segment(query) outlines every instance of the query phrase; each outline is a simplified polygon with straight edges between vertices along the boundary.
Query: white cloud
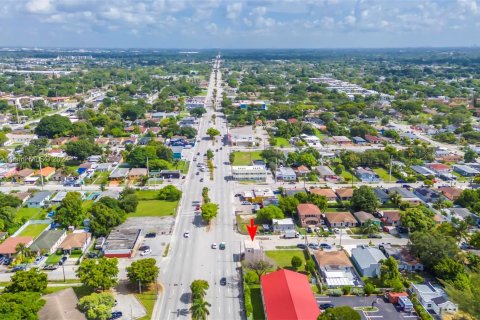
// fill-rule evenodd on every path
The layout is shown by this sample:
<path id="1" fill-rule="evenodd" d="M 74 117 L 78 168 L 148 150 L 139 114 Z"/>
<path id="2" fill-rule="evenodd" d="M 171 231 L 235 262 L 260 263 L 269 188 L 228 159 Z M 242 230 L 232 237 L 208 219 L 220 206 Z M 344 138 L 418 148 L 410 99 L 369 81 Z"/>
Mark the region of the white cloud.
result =
<path id="1" fill-rule="evenodd" d="M 206 30 L 212 34 L 216 34 L 218 30 L 218 28 L 216 24 L 212 22 L 212 23 L 207 24 L 205 27 Z"/>
<path id="2" fill-rule="evenodd" d="M 52 3 L 52 0 L 31 0 L 27 2 L 25 6 L 27 10 L 28 11 L 35 14 L 46 14 L 51 12 L 55 9 Z"/>
<path id="3" fill-rule="evenodd" d="M 231 20 L 236 20 L 240 14 L 242 10 L 242 3 L 238 2 L 237 3 L 229 4 L 226 7 L 227 14 L 227 18 Z"/>

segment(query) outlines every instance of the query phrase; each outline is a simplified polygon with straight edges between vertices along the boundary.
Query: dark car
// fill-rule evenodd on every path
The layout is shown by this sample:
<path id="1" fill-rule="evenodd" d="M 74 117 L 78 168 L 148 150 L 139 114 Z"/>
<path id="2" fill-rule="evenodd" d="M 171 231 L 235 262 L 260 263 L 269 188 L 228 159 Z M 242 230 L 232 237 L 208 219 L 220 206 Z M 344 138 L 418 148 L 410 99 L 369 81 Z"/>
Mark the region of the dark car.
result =
<path id="1" fill-rule="evenodd" d="M 220 280 L 220 285 L 225 286 L 227 283 L 227 281 L 225 277 L 222 277 Z"/>
<path id="2" fill-rule="evenodd" d="M 317 250 L 319 249 L 319 245 L 313 243 L 309 243 L 308 246 L 308 247 L 312 249 Z"/>
<path id="3" fill-rule="evenodd" d="M 156 237 L 156 233 L 154 232 L 150 232 L 146 234 L 145 237 L 146 238 L 154 238 Z"/>
<path id="4" fill-rule="evenodd" d="M 89 258 L 94 259 L 92 258 L 97 258 L 98 256 L 99 255 L 95 252 L 89 252 L 88 255 Z"/>
<path id="5" fill-rule="evenodd" d="M 402 187 L 408 189 L 406 190 L 411 190 L 411 186 L 407 184 L 403 184 L 405 185 L 402 185 Z"/>
<path id="6" fill-rule="evenodd" d="M 332 247 L 328 244 L 326 243 L 322 243 L 321 242 L 320 247 L 326 249 L 331 249 Z"/>
<path id="7" fill-rule="evenodd" d="M 63 265 L 68 258 L 67 256 L 63 256 L 59 262 L 59 265 Z"/>
<path id="8" fill-rule="evenodd" d="M 369 233 L 368 238 L 381 239 L 382 237 L 381 235 L 377 234 L 370 234 Z"/>
<path id="9" fill-rule="evenodd" d="M 302 243 L 297 244 L 297 247 L 301 249 L 305 249 L 306 247 L 306 245 Z"/>
<path id="10" fill-rule="evenodd" d="M 118 319 L 122 317 L 123 315 L 124 314 L 120 311 L 116 311 L 112 312 L 110 317 L 107 319 L 111 320 Z"/>
<path id="11" fill-rule="evenodd" d="M 325 304 L 320 304 L 319 306 L 321 310 L 325 310 L 330 308 L 334 308 L 334 305 L 330 303 L 323 303 Z"/>
<path id="12" fill-rule="evenodd" d="M 397 180 L 396 183 L 406 183 L 406 181 L 404 180 Z"/>
<path id="13" fill-rule="evenodd" d="M 200 155 L 200 152 L 197 152 L 197 155 Z"/>
<path id="14" fill-rule="evenodd" d="M 146 245 L 141 246 L 139 247 L 139 251 L 144 251 L 150 249 L 150 246 Z"/>

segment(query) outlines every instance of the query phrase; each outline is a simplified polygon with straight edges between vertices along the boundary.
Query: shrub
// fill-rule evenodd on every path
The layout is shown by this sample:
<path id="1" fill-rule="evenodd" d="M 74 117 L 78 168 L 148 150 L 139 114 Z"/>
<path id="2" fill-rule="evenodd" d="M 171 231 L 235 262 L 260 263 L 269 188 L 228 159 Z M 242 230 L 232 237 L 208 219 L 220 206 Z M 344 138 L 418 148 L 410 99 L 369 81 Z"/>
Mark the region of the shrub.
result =
<path id="1" fill-rule="evenodd" d="M 247 271 L 244 277 L 247 284 L 257 284 L 259 283 L 258 276 L 253 271 L 249 270 L 250 271 Z"/>
<path id="2" fill-rule="evenodd" d="M 338 297 L 342 296 L 342 290 L 340 289 L 329 289 L 327 292 L 327 293 L 329 296 Z"/>
<path id="3" fill-rule="evenodd" d="M 343 294 L 346 295 L 350 294 L 352 287 L 350 286 L 343 286 L 341 290 L 342 290 Z"/>
<path id="4" fill-rule="evenodd" d="M 375 287 L 374 285 L 370 283 L 366 283 L 364 287 L 364 290 L 365 294 L 369 295 L 374 293 L 375 291 Z"/>
<path id="5" fill-rule="evenodd" d="M 365 292 L 364 293 L 364 289 L 360 288 L 355 288 L 357 287 L 351 289 L 351 294 L 359 296 L 363 296 Z"/>

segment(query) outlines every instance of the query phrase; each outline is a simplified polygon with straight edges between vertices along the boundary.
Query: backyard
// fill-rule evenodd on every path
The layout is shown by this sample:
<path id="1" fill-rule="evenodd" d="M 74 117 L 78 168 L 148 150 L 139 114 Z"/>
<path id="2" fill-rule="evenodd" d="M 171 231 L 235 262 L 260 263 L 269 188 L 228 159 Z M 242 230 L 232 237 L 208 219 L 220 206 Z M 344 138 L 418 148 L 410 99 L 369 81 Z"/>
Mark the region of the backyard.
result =
<path id="1" fill-rule="evenodd" d="M 380 179 L 386 182 L 388 182 L 390 181 L 390 177 L 389 173 L 386 169 L 382 168 L 376 168 L 372 170 L 380 177 Z M 397 177 L 392 173 L 391 181 L 394 182 L 396 181 L 398 177 Z"/>
<path id="2" fill-rule="evenodd" d="M 247 165 L 251 165 L 252 161 L 256 160 L 260 160 L 263 158 L 260 156 L 261 152 L 262 151 L 255 151 L 251 152 L 235 152 L 235 158 L 233 164 L 233 165 L 238 166 Z"/>
<path id="3" fill-rule="evenodd" d="M 276 146 L 281 147 L 290 147 L 291 145 L 287 139 L 282 137 L 275 137 L 276 142 Z"/>
<path id="4" fill-rule="evenodd" d="M 30 224 L 18 235 L 21 236 L 30 236 L 34 238 L 38 237 L 49 225 L 47 224 Z"/>
<path id="5" fill-rule="evenodd" d="M 301 271 L 305 270 L 305 266 L 306 260 L 305 262 L 304 254 L 302 250 L 275 250 L 273 251 L 266 251 L 266 255 L 276 264 L 276 266 L 287 269 L 292 269 L 291 262 L 292 257 L 294 256 L 298 256 L 302 261 L 302 266 L 297 271 Z"/>
<path id="6" fill-rule="evenodd" d="M 28 208 L 24 207 L 19 209 L 16 214 L 16 218 L 18 218 L 20 219 L 25 217 L 26 219 L 27 220 L 40 218 L 44 218 L 42 214 L 43 212 L 44 214 L 43 209 L 39 208 Z"/>

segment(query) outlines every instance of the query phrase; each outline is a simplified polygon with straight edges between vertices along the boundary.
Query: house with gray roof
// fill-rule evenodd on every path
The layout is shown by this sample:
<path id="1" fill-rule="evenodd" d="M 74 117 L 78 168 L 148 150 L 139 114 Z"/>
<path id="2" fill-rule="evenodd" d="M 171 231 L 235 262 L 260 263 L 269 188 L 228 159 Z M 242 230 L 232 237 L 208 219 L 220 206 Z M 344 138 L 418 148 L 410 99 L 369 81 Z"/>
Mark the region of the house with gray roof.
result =
<path id="1" fill-rule="evenodd" d="M 351 258 L 354 265 L 362 277 L 378 277 L 380 274 L 380 261 L 386 259 L 386 256 L 377 248 L 363 245 L 352 249 L 351 252 Z"/>
<path id="2" fill-rule="evenodd" d="M 42 191 L 35 193 L 27 202 L 28 209 L 29 208 L 40 208 L 47 204 L 52 194 L 52 192 L 48 191 Z"/>
<path id="3" fill-rule="evenodd" d="M 51 254 L 55 252 L 58 247 L 64 240 L 67 234 L 65 230 L 47 230 L 42 233 L 32 244 L 29 248 L 34 252 L 38 254 L 48 253 Z"/>
<path id="4" fill-rule="evenodd" d="M 426 176 L 430 176 L 430 175 L 434 176 L 436 175 L 435 172 L 423 166 L 412 165 L 410 168 L 416 173 L 426 177 Z"/>
<path id="5" fill-rule="evenodd" d="M 463 176 L 468 177 L 472 177 L 480 174 L 480 171 L 476 170 L 476 169 L 466 165 L 455 164 L 454 166 L 453 164 L 453 170 Z"/>
<path id="6" fill-rule="evenodd" d="M 454 313 L 458 312 L 458 305 L 448 300 L 448 297 L 444 290 L 438 285 L 433 285 L 428 282 L 424 284 L 415 284 L 414 282 L 409 290 L 411 294 L 416 294 L 420 303 L 428 312 L 441 316 L 447 313 Z"/>
<path id="7" fill-rule="evenodd" d="M 288 167 L 281 167 L 276 170 L 276 177 L 278 180 L 289 181 L 296 181 L 297 177 L 296 173 L 295 172 L 292 168 Z"/>
<path id="8" fill-rule="evenodd" d="M 395 193 L 399 194 L 401 198 L 401 201 L 410 203 L 411 204 L 419 204 L 423 202 L 413 193 L 405 188 L 399 187 L 393 187 L 389 189 L 388 190 L 388 194 L 391 195 Z"/>
<path id="9" fill-rule="evenodd" d="M 118 180 L 116 181 L 122 180 L 126 178 L 128 174 L 130 169 L 128 168 L 117 168 L 110 174 L 109 179 L 112 180 Z"/>
<path id="10" fill-rule="evenodd" d="M 373 190 L 378 200 L 383 204 L 384 204 L 390 201 L 390 197 L 382 188 L 376 187 L 377 188 L 373 188 Z"/>

